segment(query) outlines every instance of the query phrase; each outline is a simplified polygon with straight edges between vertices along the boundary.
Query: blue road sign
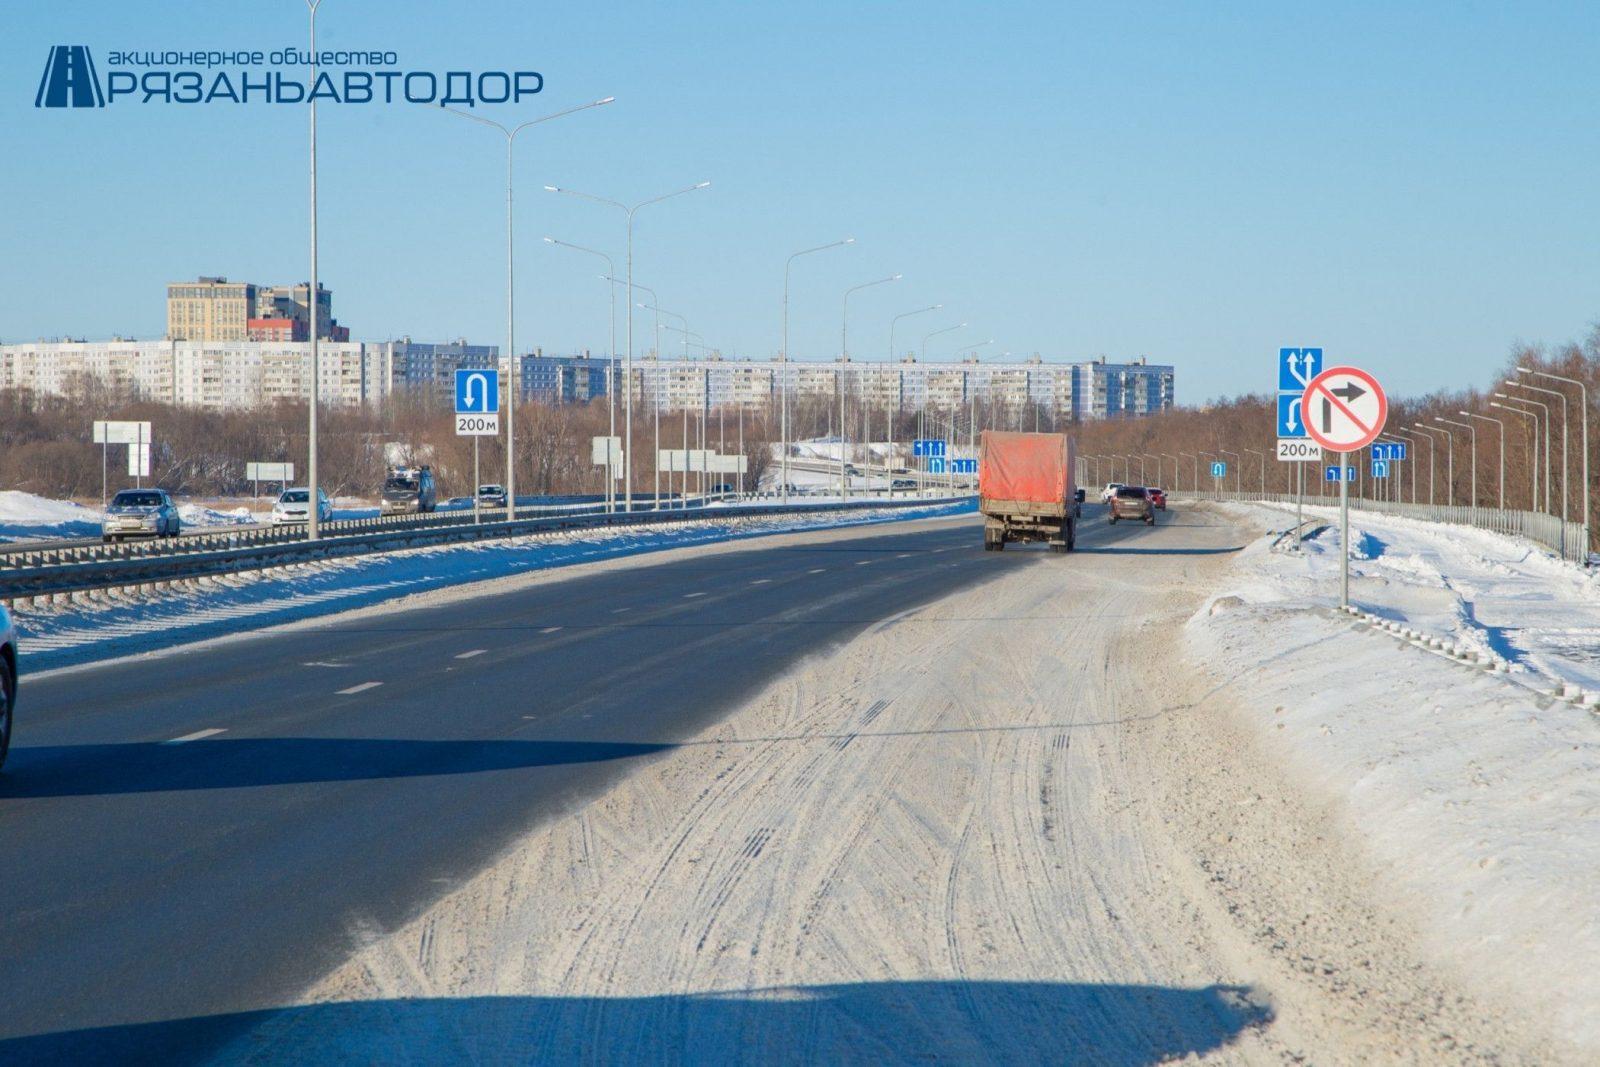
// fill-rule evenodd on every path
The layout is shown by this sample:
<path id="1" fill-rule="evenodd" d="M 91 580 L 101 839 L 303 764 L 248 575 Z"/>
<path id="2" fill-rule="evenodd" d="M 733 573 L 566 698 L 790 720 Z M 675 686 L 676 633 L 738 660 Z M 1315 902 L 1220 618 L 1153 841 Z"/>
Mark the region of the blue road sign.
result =
<path id="1" fill-rule="evenodd" d="M 1322 348 L 1295 348 L 1285 347 L 1280 349 L 1278 364 L 1279 374 L 1279 392 L 1303 393 L 1310 382 L 1323 368 L 1323 352 Z"/>
<path id="2" fill-rule="evenodd" d="M 947 462 L 945 458 L 941 457 L 930 457 L 928 463 L 928 472 L 932 474 L 942 474 L 947 473 Z"/>
<path id="3" fill-rule="evenodd" d="M 1325 470 L 1325 482 L 1341 482 L 1341 471 L 1343 471 L 1343 480 L 1347 482 L 1355 482 L 1358 470 L 1353 466 L 1327 466 Z"/>
<path id="4" fill-rule="evenodd" d="M 1406 445 L 1402 443 L 1379 443 L 1371 446 L 1371 456 L 1374 461 L 1382 460 L 1389 461 L 1399 460 L 1404 461 L 1407 457 Z"/>
<path id="5" fill-rule="evenodd" d="M 937 439 L 918 439 L 913 441 L 913 457 L 944 457 L 946 453 L 946 441 Z"/>
<path id="6" fill-rule="evenodd" d="M 1305 425 L 1301 414 L 1302 398 L 1300 393 L 1280 393 L 1278 397 L 1277 412 L 1277 437 L 1283 439 L 1302 438 L 1307 436 Z"/>
<path id="7" fill-rule="evenodd" d="M 1371 475 L 1375 480 L 1389 477 L 1389 461 L 1374 459 L 1371 463 Z"/>
<path id="8" fill-rule="evenodd" d="M 1214 478 L 1220 478 L 1225 477 L 1227 470 L 1226 462 L 1218 461 L 1211 464 L 1211 473 Z"/>
<path id="9" fill-rule="evenodd" d="M 977 472 L 977 460 L 973 459 L 955 459 L 951 461 L 951 468 L 954 473 L 961 474 L 971 474 Z"/>
<path id="10" fill-rule="evenodd" d="M 455 373 L 455 414 L 494 414 L 499 412 L 499 375 L 497 370 L 487 369 L 457 369 Z"/>

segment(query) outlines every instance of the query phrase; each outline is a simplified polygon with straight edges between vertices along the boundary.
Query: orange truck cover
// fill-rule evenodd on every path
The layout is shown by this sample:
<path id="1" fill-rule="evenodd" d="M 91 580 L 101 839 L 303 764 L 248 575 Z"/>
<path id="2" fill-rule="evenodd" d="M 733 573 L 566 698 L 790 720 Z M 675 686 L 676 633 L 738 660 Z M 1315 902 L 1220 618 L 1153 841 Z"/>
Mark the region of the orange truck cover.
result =
<path id="1" fill-rule="evenodd" d="M 1065 434 L 986 431 L 981 436 L 979 467 L 980 511 L 986 514 L 1066 515 L 1075 494 L 1073 441 Z"/>

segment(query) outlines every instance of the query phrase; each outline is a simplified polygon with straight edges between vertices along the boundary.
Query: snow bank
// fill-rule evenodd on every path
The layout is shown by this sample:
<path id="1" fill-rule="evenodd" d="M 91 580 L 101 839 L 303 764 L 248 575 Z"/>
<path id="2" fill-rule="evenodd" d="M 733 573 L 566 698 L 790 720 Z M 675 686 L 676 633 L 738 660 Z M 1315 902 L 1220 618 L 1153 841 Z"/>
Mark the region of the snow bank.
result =
<path id="1" fill-rule="evenodd" d="M 1232 581 L 1185 628 L 1190 654 L 1233 678 L 1237 712 L 1313 791 L 1332 798 L 1401 905 L 1421 919 L 1430 949 L 1480 987 L 1531 1012 L 1591 1057 L 1600 1051 L 1600 791 L 1600 723 L 1591 712 L 1540 694 L 1554 677 L 1599 682 L 1600 616 L 1592 577 L 1516 540 L 1484 532 L 1385 516 L 1352 513 L 1352 602 L 1379 616 L 1492 653 L 1511 668 L 1504 674 L 1457 662 L 1337 613 L 1337 526 L 1308 543 L 1303 556 L 1270 552 L 1264 539 L 1240 555 Z"/>
<path id="2" fill-rule="evenodd" d="M 67 501 L 59 501 L 20 491 L 0 491 L 0 542 L 28 538 L 59 538 L 99 535 L 101 523 L 101 512 Z"/>

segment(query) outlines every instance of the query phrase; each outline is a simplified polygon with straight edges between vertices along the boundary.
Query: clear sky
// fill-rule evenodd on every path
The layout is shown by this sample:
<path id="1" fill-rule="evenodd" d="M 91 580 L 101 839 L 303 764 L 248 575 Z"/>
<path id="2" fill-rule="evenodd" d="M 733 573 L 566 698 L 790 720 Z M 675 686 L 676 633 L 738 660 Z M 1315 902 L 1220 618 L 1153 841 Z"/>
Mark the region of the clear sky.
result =
<path id="1" fill-rule="evenodd" d="M 541 191 L 552 183 L 631 202 L 705 179 L 713 188 L 639 212 L 634 273 L 724 354 L 768 358 L 779 349 L 783 263 L 789 252 L 853 234 L 856 245 L 796 261 L 790 346 L 798 358 L 831 358 L 838 350 L 843 289 L 897 271 L 905 279 L 852 297 L 851 352 L 883 359 L 891 315 L 941 301 L 947 310 L 901 323 L 901 352 L 934 327 L 968 321 L 970 328 L 934 339 L 930 360 L 992 337 L 983 355 L 1137 358 L 1176 364 L 1179 402 L 1274 388 L 1269 367 L 1279 344 L 1312 344 L 1378 372 L 1397 393 L 1481 382 L 1515 341 L 1572 339 L 1600 317 L 1600 100 L 1594 71 L 1600 4 L 1348 3 L 680 3 L 539 4 L 515 0 L 323 0 L 320 45 L 397 51 L 403 70 L 540 70 L 546 89 L 530 102 L 477 109 L 512 122 L 611 94 L 618 102 L 524 133 L 517 145 L 518 348 L 605 350 L 607 310 L 596 262 L 541 242 L 549 235 L 623 254 L 621 214 Z M 69 4 L 3 0 L 0 108 L 0 338 L 160 336 L 165 282 L 208 274 L 275 284 L 307 277 L 304 106 L 117 104 L 100 110 L 34 109 L 49 45 L 88 44 L 104 78 L 109 51 L 304 47 L 303 0 L 86 0 Z M 503 144 L 496 133 L 430 108 L 396 103 L 321 107 L 321 274 L 354 337 L 504 341 Z"/>

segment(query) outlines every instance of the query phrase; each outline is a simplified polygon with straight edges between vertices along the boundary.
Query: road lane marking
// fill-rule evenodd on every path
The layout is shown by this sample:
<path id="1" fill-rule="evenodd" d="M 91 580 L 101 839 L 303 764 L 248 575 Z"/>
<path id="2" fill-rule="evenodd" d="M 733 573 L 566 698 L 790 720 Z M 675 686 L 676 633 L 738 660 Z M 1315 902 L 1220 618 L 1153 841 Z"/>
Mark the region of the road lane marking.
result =
<path id="1" fill-rule="evenodd" d="M 695 592 L 693 593 L 685 594 L 683 598 L 692 598 L 701 597 L 707 594 L 703 592 Z"/>
<path id="2" fill-rule="evenodd" d="M 827 568 L 815 568 L 808 571 L 808 573 L 813 574 L 823 573 Z"/>
<path id="3" fill-rule="evenodd" d="M 211 728 L 201 730 L 164 741 L 162 744 L 171 745 L 180 744 L 205 738 L 226 732 L 224 728 Z"/>
<path id="4" fill-rule="evenodd" d="M 538 631 L 542 634 L 546 634 L 555 632 L 560 630 L 564 627 L 558 626 L 551 626 L 540 629 L 542 630 Z"/>
<path id="5" fill-rule="evenodd" d="M 618 614 L 627 612 L 632 609 L 628 607 L 620 607 L 612 610 L 612 614 Z"/>
<path id="6" fill-rule="evenodd" d="M 914 554 L 908 553 L 901 553 L 896 557 L 901 559 L 910 558 Z"/>
<path id="7" fill-rule="evenodd" d="M 304 666 L 311 667 L 336 668 L 345 668 L 351 664 L 345 663 L 322 661 L 311 661 L 303 664 Z"/>
<path id="8" fill-rule="evenodd" d="M 764 579 L 753 580 L 750 584 L 754 585 L 771 583 L 772 579 L 762 578 Z"/>
<path id="9" fill-rule="evenodd" d="M 337 691 L 337 695 L 352 695 L 381 686 L 384 683 L 376 681 L 370 681 Z"/>
<path id="10" fill-rule="evenodd" d="M 457 654 L 454 658 L 458 660 L 463 660 L 472 658 L 485 653 L 488 650 L 482 649 L 476 649 Z"/>
<path id="11" fill-rule="evenodd" d="M 860 560 L 862 561 L 857 561 L 855 565 L 859 566 L 868 565 L 874 562 L 873 560 Z"/>

